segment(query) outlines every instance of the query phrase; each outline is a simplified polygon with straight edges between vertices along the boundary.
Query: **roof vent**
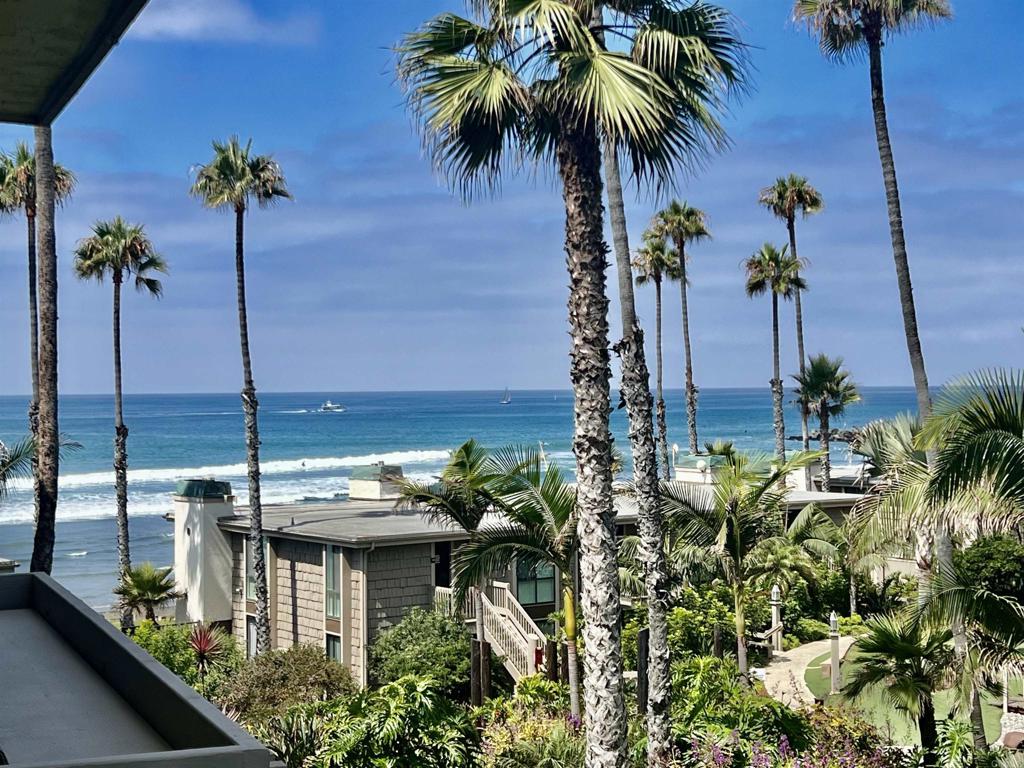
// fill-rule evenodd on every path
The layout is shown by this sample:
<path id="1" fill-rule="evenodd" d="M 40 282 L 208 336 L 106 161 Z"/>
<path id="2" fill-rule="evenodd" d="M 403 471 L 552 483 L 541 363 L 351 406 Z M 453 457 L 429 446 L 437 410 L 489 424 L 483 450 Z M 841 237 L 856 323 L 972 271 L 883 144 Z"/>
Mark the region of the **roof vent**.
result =
<path id="1" fill-rule="evenodd" d="M 353 468 L 349 483 L 349 500 L 363 500 L 378 501 L 399 498 L 400 485 L 404 478 L 402 467 L 398 465 L 386 465 L 382 461 L 372 465 Z"/>

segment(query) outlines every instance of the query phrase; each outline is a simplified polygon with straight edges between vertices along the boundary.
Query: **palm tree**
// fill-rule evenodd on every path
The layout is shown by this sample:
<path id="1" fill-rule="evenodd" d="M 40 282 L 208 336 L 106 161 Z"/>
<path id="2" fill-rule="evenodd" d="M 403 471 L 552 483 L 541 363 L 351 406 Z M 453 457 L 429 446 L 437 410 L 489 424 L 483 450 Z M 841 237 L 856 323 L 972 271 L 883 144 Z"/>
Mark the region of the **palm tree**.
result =
<path id="1" fill-rule="evenodd" d="M 746 606 L 751 595 L 769 588 L 779 578 L 778 558 L 767 556 L 774 547 L 801 541 L 795 530 L 792 539 L 787 540 L 782 522 L 785 518 L 787 489 L 780 486 L 790 472 L 802 469 L 817 457 L 815 453 L 799 453 L 788 461 L 765 472 L 761 462 L 746 460 L 728 464 L 721 471 L 714 486 L 675 483 L 662 485 L 662 502 L 667 526 L 676 538 L 672 560 L 683 567 L 701 567 L 720 576 L 729 587 L 733 595 L 737 642 L 737 660 L 741 674 L 746 676 L 748 669 L 746 646 Z"/>
<path id="2" fill-rule="evenodd" d="M 780 369 L 778 305 L 779 298 L 788 299 L 806 286 L 799 272 L 801 264 L 797 259 L 788 254 L 785 246 L 780 250 L 766 242 L 761 249 L 743 263 L 746 274 L 746 292 L 748 297 L 760 296 L 767 292 L 772 295 L 773 377 L 770 383 L 773 400 L 776 457 L 780 465 L 785 463 L 785 430 L 783 406 L 783 387 Z"/>
<path id="3" fill-rule="evenodd" d="M 917 323 L 895 166 L 889 134 L 883 86 L 882 49 L 887 39 L 929 23 L 951 17 L 952 13 L 947 0 L 795 0 L 794 18 L 804 22 L 812 33 L 818 37 L 821 50 L 827 58 L 840 62 L 860 59 L 866 52 L 869 65 L 872 110 L 886 196 L 891 238 L 906 338 L 921 418 L 927 418 L 931 408 L 927 377 Z"/>
<path id="4" fill-rule="evenodd" d="M 34 453 L 34 446 L 31 438 L 29 437 L 7 446 L 0 440 L 0 502 L 6 495 L 11 481 L 31 476 L 32 460 Z"/>
<path id="5" fill-rule="evenodd" d="M 128 503 L 127 482 L 127 443 L 128 429 L 123 420 L 121 361 L 121 288 L 124 281 L 133 277 L 136 290 L 157 298 L 161 296 L 162 284 L 152 273 L 167 273 L 167 265 L 157 253 L 141 225 L 129 225 L 120 216 L 111 221 L 99 221 L 93 227 L 93 234 L 79 243 L 75 253 L 75 272 L 80 279 L 94 279 L 101 282 L 109 275 L 113 286 L 114 418 L 115 423 L 114 462 L 118 550 L 120 579 L 124 580 L 131 566 L 127 507 Z M 121 625 L 122 631 L 128 631 L 132 624 L 132 610 L 122 605 Z"/>
<path id="6" fill-rule="evenodd" d="M 214 158 L 207 164 L 196 168 L 196 178 L 191 190 L 192 195 L 201 199 L 205 207 L 234 210 L 235 216 L 235 257 L 238 315 L 243 374 L 242 401 L 246 432 L 247 464 L 250 519 L 249 545 L 252 549 L 255 577 L 257 613 L 256 620 L 256 651 L 261 654 L 270 648 L 269 601 L 265 556 L 262 531 L 262 510 L 260 488 L 258 406 L 250 356 L 245 282 L 244 237 L 245 213 L 253 202 L 262 209 L 271 206 L 283 198 L 291 198 L 281 168 L 271 156 L 251 154 L 251 139 L 242 147 L 236 135 L 224 142 L 213 141 Z"/>
<path id="7" fill-rule="evenodd" d="M 454 450 L 440 478 L 435 482 L 427 484 L 406 480 L 400 485 L 398 505 L 423 512 L 432 522 L 460 529 L 468 534 L 476 532 L 487 513 L 500 509 L 500 500 L 496 497 L 492 486 L 501 473 L 501 468 L 497 466 L 486 449 L 471 439 Z M 482 598 L 486 588 L 487 574 L 475 586 L 476 639 L 482 644 L 485 640 Z M 490 660 L 481 655 L 481 665 L 490 665 Z"/>
<path id="8" fill-rule="evenodd" d="M 944 681 L 953 662 L 952 649 L 949 645 L 953 633 L 947 629 L 934 629 L 905 615 L 880 615 L 866 622 L 867 632 L 856 640 L 859 653 L 852 667 L 849 681 L 843 688 L 843 695 L 854 698 L 875 687 L 884 688 L 888 702 L 892 708 L 916 720 L 924 753 L 924 765 L 928 768 L 936 767 L 937 730 L 933 695 Z"/>
<path id="9" fill-rule="evenodd" d="M 126 577 L 113 590 L 132 611 L 142 611 L 147 619 L 157 625 L 156 609 L 180 596 L 171 573 L 172 567 L 158 568 L 148 561 L 130 569 Z"/>
<path id="10" fill-rule="evenodd" d="M 803 217 L 820 212 L 823 206 L 822 196 L 804 177 L 789 173 L 788 177 L 778 177 L 774 184 L 761 190 L 758 202 L 778 218 L 786 223 L 789 240 L 789 251 L 792 256 L 798 258 L 795 223 L 797 211 L 802 213 Z M 796 319 L 797 348 L 800 374 L 805 372 L 805 355 L 801 290 L 797 289 L 794 296 Z M 809 450 L 808 411 L 806 404 L 801 404 L 802 449 Z"/>
<path id="11" fill-rule="evenodd" d="M 453 572 L 456 591 L 462 595 L 493 573 L 503 572 L 516 563 L 529 567 L 551 565 L 561 578 L 565 636 L 569 663 L 569 685 L 571 714 L 578 717 L 581 711 L 577 655 L 576 608 L 573 568 L 580 546 L 577 490 L 566 481 L 561 470 L 554 464 L 542 466 L 539 456 L 530 449 L 509 448 L 495 453 L 493 460 L 502 473 L 490 482 L 491 489 L 502 505 L 503 513 L 501 522 L 478 529 L 467 543 L 457 549 L 453 557 Z"/>
<path id="12" fill-rule="evenodd" d="M 30 326 L 30 367 L 32 379 L 32 400 L 30 406 L 30 424 L 35 434 L 39 395 L 38 350 L 39 344 L 37 293 L 36 214 L 36 158 L 25 142 L 19 142 L 12 154 L 0 154 L 0 212 L 23 210 L 26 217 L 27 231 L 28 275 Z M 60 205 L 70 197 L 76 184 L 76 179 L 73 173 L 59 164 L 54 164 L 53 169 L 55 187 L 54 192 L 55 204 Z"/>
<path id="13" fill-rule="evenodd" d="M 609 0 L 602 5 L 614 16 L 610 25 L 594 13 L 596 4 L 557 0 L 523 5 L 494 0 L 471 3 L 476 20 L 447 13 L 432 19 L 404 39 L 398 50 L 398 73 L 424 131 L 427 147 L 435 163 L 464 195 L 497 187 L 504 169 L 518 170 L 525 157 L 542 164 L 553 161 L 561 181 L 566 214 L 565 242 L 570 283 L 571 374 L 576 398 L 574 437 L 578 481 L 585 650 L 587 740 L 591 766 L 619 765 L 625 758 L 626 727 L 621 669 L 620 621 L 611 480 L 611 443 L 609 435 L 610 377 L 600 152 L 612 149 L 631 162 L 630 175 L 640 181 L 665 182 L 700 149 L 708 134 L 692 130 L 696 124 L 709 124 L 704 78 L 693 80 L 688 30 L 716 30 L 728 25 L 728 14 L 712 5 L 696 4 L 682 8 L 663 0 L 635 4 L 632 0 Z M 604 31 L 615 33 L 617 51 L 604 49 Z M 711 73 L 711 58 L 699 53 L 693 61 Z"/>
<path id="14" fill-rule="evenodd" d="M 793 376 L 798 385 L 796 393 L 798 401 L 807 404 L 808 408 L 814 410 L 819 420 L 819 436 L 822 454 L 820 484 L 822 491 L 829 492 L 830 480 L 830 444 L 831 432 L 830 419 L 844 413 L 846 406 L 859 401 L 860 396 L 856 386 L 850 379 L 850 373 L 842 367 L 843 361 L 841 357 L 831 358 L 824 354 L 810 356 L 807 366 L 802 373 Z"/>
<path id="15" fill-rule="evenodd" d="M 673 200 L 667 207 L 655 214 L 651 227 L 654 233 L 672 242 L 678 255 L 678 277 L 680 289 L 685 365 L 685 392 L 687 412 L 689 448 L 691 454 L 698 453 L 697 413 L 697 397 L 698 391 L 693 382 L 693 377 L 687 294 L 688 280 L 686 269 L 686 244 L 710 238 L 706 215 L 702 210 L 690 206 L 684 201 Z"/>
<path id="16" fill-rule="evenodd" d="M 55 206 L 59 198 L 60 186 L 53 160 L 51 127 L 35 126 L 35 207 L 37 219 L 38 249 L 37 277 L 38 299 L 38 419 L 32 420 L 36 449 L 35 495 L 36 522 L 30 570 L 50 573 L 52 566 L 55 531 L 61 439 L 58 420 L 57 262 L 55 228 Z"/>
<path id="17" fill-rule="evenodd" d="M 668 449 L 666 411 L 663 390 L 662 302 L 662 284 L 664 279 L 674 279 L 678 274 L 678 258 L 675 250 L 668 246 L 664 238 L 658 237 L 650 232 L 645 232 L 643 246 L 637 250 L 633 265 L 637 271 L 636 282 L 638 286 L 653 284 L 655 289 L 656 365 L 656 416 L 658 435 L 657 439 L 664 479 L 671 480 L 671 468 Z"/>

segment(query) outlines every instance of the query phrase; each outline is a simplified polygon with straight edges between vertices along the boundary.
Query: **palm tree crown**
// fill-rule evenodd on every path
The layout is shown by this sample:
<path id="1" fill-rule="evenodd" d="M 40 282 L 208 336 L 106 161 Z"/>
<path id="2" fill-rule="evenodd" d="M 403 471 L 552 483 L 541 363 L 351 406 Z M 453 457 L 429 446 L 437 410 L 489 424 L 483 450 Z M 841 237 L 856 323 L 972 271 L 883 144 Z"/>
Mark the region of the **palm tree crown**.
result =
<path id="1" fill-rule="evenodd" d="M 798 212 L 805 216 L 820 212 L 824 204 L 821 194 L 808 182 L 807 178 L 792 173 L 787 176 L 777 178 L 775 183 L 761 190 L 758 202 L 780 219 L 788 223 L 795 219 Z"/>
<path id="2" fill-rule="evenodd" d="M 267 207 L 276 203 L 279 199 L 292 197 L 287 188 L 282 170 L 276 161 L 269 155 L 251 155 L 252 139 L 242 146 L 237 136 L 233 136 L 224 142 L 213 141 L 214 157 L 208 164 L 195 167 L 196 178 L 191 189 L 191 195 L 201 198 L 206 207 L 215 208 L 230 207 L 237 211 L 246 210 L 253 199 L 259 207 Z"/>
<path id="3" fill-rule="evenodd" d="M 820 409 L 826 409 L 830 416 L 841 415 L 847 406 L 861 399 L 856 386 L 851 380 L 849 371 L 843 368 L 843 359 L 839 357 L 831 358 L 824 354 L 810 356 L 804 376 L 796 375 L 792 377 L 798 382 L 797 397 Z"/>
<path id="4" fill-rule="evenodd" d="M 948 0 L 796 0 L 794 7 L 794 19 L 804 23 L 818 37 L 821 51 L 829 58 L 842 62 L 863 56 L 868 45 L 881 41 L 887 36 L 952 17 L 952 11 Z"/>
<path id="5" fill-rule="evenodd" d="M 167 265 L 161 256 L 157 254 L 142 225 L 129 224 L 119 216 L 112 220 L 96 222 L 93 227 L 93 234 L 79 242 L 75 252 L 75 270 L 78 278 L 102 281 L 107 275 L 119 283 L 125 275 L 133 275 L 136 289 L 157 297 L 162 296 L 162 282 L 152 275 L 156 273 L 168 273 Z"/>
<path id="6" fill-rule="evenodd" d="M 31 438 L 25 438 L 15 443 L 8 445 L 0 441 L 0 502 L 6 495 L 11 481 L 31 477 L 32 460 L 35 450 L 35 445 Z"/>
<path id="7" fill-rule="evenodd" d="M 633 262 L 633 266 L 636 270 L 636 284 L 640 286 L 661 282 L 665 279 L 673 280 L 678 278 L 678 254 L 676 250 L 668 245 L 665 239 L 649 231 L 644 233 L 643 244 L 636 252 Z"/>
<path id="8" fill-rule="evenodd" d="M 173 578 L 171 567 L 158 568 L 148 561 L 130 569 L 124 580 L 114 589 L 114 593 L 120 597 L 131 609 L 144 611 L 146 618 L 156 622 L 156 608 L 180 596 Z"/>
<path id="9" fill-rule="evenodd" d="M 673 200 L 653 217 L 651 229 L 654 234 L 670 240 L 675 244 L 677 251 L 686 244 L 711 238 L 711 234 L 705 212 L 688 204 L 684 201 Z"/>
<path id="10" fill-rule="evenodd" d="M 23 210 L 34 216 L 36 193 L 35 164 L 35 155 L 25 142 L 19 142 L 12 154 L 0 153 L 0 210 Z M 59 164 L 54 164 L 54 199 L 56 204 L 60 205 L 68 199 L 74 190 L 77 180 L 73 173 Z"/>
<path id="11" fill-rule="evenodd" d="M 753 297 L 771 293 L 788 300 L 796 290 L 804 290 L 806 285 L 799 272 L 802 263 L 788 255 L 788 245 L 779 249 L 766 242 L 760 250 L 743 262 L 747 277 L 745 289 L 748 296 Z"/>

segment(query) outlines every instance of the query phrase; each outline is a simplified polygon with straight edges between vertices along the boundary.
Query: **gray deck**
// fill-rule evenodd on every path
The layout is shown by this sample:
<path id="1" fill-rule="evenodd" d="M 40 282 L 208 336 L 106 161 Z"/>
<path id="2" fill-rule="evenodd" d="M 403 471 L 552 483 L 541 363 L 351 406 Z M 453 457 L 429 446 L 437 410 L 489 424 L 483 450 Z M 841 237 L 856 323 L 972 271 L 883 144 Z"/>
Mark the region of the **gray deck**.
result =
<path id="1" fill-rule="evenodd" d="M 12 765 L 163 751 L 170 748 L 141 716 L 125 701 L 33 610 L 26 608 L 0 612 L 0 746 Z"/>

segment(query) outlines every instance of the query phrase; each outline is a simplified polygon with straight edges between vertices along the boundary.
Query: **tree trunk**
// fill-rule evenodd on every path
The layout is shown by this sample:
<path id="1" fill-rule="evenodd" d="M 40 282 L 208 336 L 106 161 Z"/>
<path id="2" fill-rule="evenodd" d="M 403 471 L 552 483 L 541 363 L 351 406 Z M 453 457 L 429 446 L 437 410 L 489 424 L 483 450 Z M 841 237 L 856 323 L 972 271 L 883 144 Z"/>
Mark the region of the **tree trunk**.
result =
<path id="1" fill-rule="evenodd" d="M 794 296 L 799 376 L 804 377 L 806 366 L 806 357 L 804 341 L 802 302 L 802 291 L 797 289 Z M 802 450 L 806 452 L 810 450 L 809 427 L 808 429 L 809 411 L 807 403 L 800 400 Z M 791 256 L 798 260 L 794 217 L 790 215 L 787 219 L 787 225 Z M 807 466 L 804 470 L 806 488 L 811 489 L 811 468 Z"/>
<path id="2" fill-rule="evenodd" d="M 741 677 L 745 680 L 748 673 L 747 646 L 746 637 L 745 608 L 743 601 L 743 596 L 741 592 L 734 590 L 734 606 L 735 628 L 737 639 L 737 663 Z"/>
<path id="3" fill-rule="evenodd" d="M 670 759 L 671 741 L 669 718 L 670 680 L 667 621 L 668 581 L 664 547 L 664 531 L 659 499 L 659 482 L 653 425 L 653 403 L 641 329 L 637 321 L 621 182 L 615 147 L 606 143 L 604 153 L 611 225 L 615 249 L 623 338 L 614 348 L 621 361 L 621 395 L 627 409 L 640 542 L 639 555 L 644 567 L 650 646 L 648 669 L 648 697 L 646 710 L 648 766 L 655 768 L 667 765 Z"/>
<path id="4" fill-rule="evenodd" d="M 819 405 L 819 420 L 820 444 L 822 453 L 821 462 L 820 491 L 827 492 L 830 490 L 830 418 L 827 403 L 821 402 Z"/>
<path id="5" fill-rule="evenodd" d="M 895 167 L 888 129 L 883 84 L 881 31 L 867 34 L 872 105 L 877 143 L 881 164 L 887 204 L 891 238 L 906 339 L 917 397 L 920 419 L 926 419 L 930 413 L 931 403 L 927 377 L 916 317 L 916 311 L 903 226 L 900 200 Z"/>
<path id="6" fill-rule="evenodd" d="M 238 314 L 244 383 L 241 394 L 246 434 L 247 466 L 250 518 L 249 543 L 252 548 L 256 599 L 256 653 L 261 654 L 270 649 L 269 598 L 265 555 L 262 532 L 262 513 L 260 489 L 259 440 L 257 416 L 258 404 L 252 372 L 247 322 L 244 256 L 244 207 L 236 207 L 236 270 Z"/>
<path id="7" fill-rule="evenodd" d="M 35 519 L 38 519 L 41 493 L 38 463 L 39 401 L 39 334 L 37 282 L 36 215 L 36 202 L 34 194 L 26 204 L 28 267 L 28 290 L 29 296 L 31 397 L 28 414 L 30 434 L 36 446 L 32 456 L 33 499 Z"/>
<path id="8" fill-rule="evenodd" d="M 38 365 L 39 387 L 39 422 L 36 451 L 38 464 L 36 528 L 30 570 L 50 573 L 52 566 L 58 493 L 59 453 L 57 338 L 57 261 L 55 235 L 55 183 L 51 127 L 38 125 L 35 129 L 37 219 L 39 239 L 38 268 L 39 310 L 39 342 Z"/>
<path id="9" fill-rule="evenodd" d="M 857 592 L 856 575 L 851 567 L 849 578 L 849 614 L 851 617 L 857 613 Z"/>
<path id="10" fill-rule="evenodd" d="M 117 541 L 120 581 L 122 585 L 127 582 L 131 566 L 129 540 L 127 484 L 127 442 L 128 430 L 123 421 L 121 347 L 121 306 L 122 272 L 118 269 L 113 276 L 113 345 L 115 430 L 113 467 L 115 479 Z M 121 630 L 126 633 L 130 631 L 133 625 L 133 611 L 122 599 L 120 622 Z"/>
<path id="11" fill-rule="evenodd" d="M 605 290 L 606 251 L 603 236 L 599 141 L 592 125 L 562 125 L 556 149 L 566 211 L 566 255 L 570 280 L 569 319 L 571 338 L 571 375 L 575 397 L 573 446 L 577 464 L 578 524 L 585 656 L 584 687 L 587 751 L 586 768 L 619 768 L 626 759 L 626 727 L 620 632 L 621 613 L 612 491 L 610 413 L 610 368 L 608 335 L 608 301 Z"/>
<path id="12" fill-rule="evenodd" d="M 156 616 L 154 603 L 148 601 L 145 606 L 145 613 L 147 618 L 156 626 L 158 625 L 158 621 Z"/>
<path id="13" fill-rule="evenodd" d="M 977 685 L 972 685 L 971 689 L 970 718 L 974 745 L 975 749 L 979 755 L 989 752 L 989 742 L 986 733 L 981 700 Z"/>
<path id="14" fill-rule="evenodd" d="M 566 585 L 563 589 L 563 608 L 564 618 L 563 622 L 566 639 L 567 669 L 567 682 L 570 700 L 570 714 L 579 721 L 581 714 L 580 688 L 579 675 L 575 601 L 573 589 Z M 571 584 L 572 576 L 563 574 L 563 583 Z"/>
<path id="15" fill-rule="evenodd" d="M 938 739 L 934 708 L 934 704 L 930 696 L 926 696 L 922 704 L 921 712 L 918 718 L 919 731 L 923 753 L 923 768 L 936 768 L 937 764 L 936 748 Z"/>
<path id="16" fill-rule="evenodd" d="M 772 307 L 773 363 L 773 377 L 770 384 L 773 400 L 773 420 L 775 435 L 775 452 L 780 468 L 785 462 L 785 432 L 783 402 L 784 391 L 781 379 L 780 366 L 779 331 L 778 302 L 778 295 L 773 291 L 771 295 Z"/>
<path id="17" fill-rule="evenodd" d="M 689 448 L 690 454 L 696 454 L 698 450 L 697 415 L 697 390 L 693 382 L 692 360 L 688 318 L 687 278 L 686 269 L 685 243 L 681 241 L 676 243 L 679 252 L 681 312 L 685 362 L 685 393 L 688 427 Z"/>
<path id="18" fill-rule="evenodd" d="M 661 459 L 663 476 L 665 480 L 671 480 L 671 466 L 668 448 L 666 410 L 663 391 L 663 355 L 662 332 L 662 285 L 660 276 L 656 276 L 655 281 L 656 311 L 656 414 L 658 433 L 658 443 Z"/>
<path id="19" fill-rule="evenodd" d="M 473 597 L 475 603 L 474 608 L 476 618 L 475 623 L 476 638 L 480 645 L 481 652 L 480 657 L 479 679 L 484 681 L 484 667 L 490 663 L 489 652 L 486 659 L 483 651 L 486 642 L 486 638 L 483 608 L 483 596 L 486 589 L 486 579 L 481 579 L 476 588 L 476 593 Z"/>

